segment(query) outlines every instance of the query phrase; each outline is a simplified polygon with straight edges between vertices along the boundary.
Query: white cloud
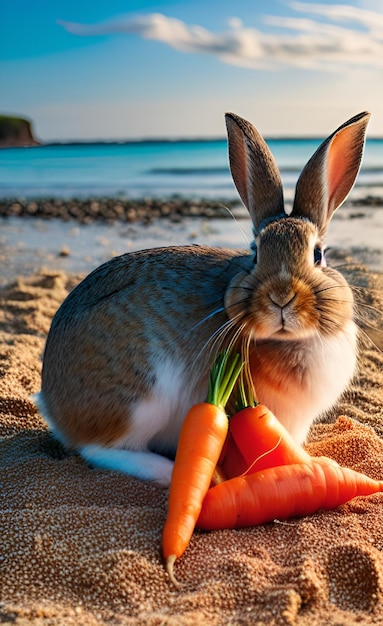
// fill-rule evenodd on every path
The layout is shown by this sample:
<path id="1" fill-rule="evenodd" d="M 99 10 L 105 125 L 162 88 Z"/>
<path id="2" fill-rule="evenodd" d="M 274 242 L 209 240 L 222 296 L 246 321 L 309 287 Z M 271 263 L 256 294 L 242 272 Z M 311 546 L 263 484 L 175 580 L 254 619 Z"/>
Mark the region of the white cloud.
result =
<path id="1" fill-rule="evenodd" d="M 358 0 L 358 3 L 361 8 L 367 9 L 375 11 L 379 11 L 382 12 L 383 10 L 383 0 Z"/>
<path id="2" fill-rule="evenodd" d="M 373 29 L 376 27 L 383 29 L 383 15 L 375 10 L 371 10 L 350 5 L 322 4 L 294 1 L 289 4 L 293 9 L 300 12 L 320 15 L 334 21 L 343 22 L 352 22 Z"/>
<path id="3" fill-rule="evenodd" d="M 301 14 L 318 15 L 320 20 L 303 17 L 290 18 L 265 15 L 264 20 L 268 25 L 277 28 L 278 32 L 262 32 L 255 28 L 245 28 L 239 18 L 233 17 L 228 22 L 228 30 L 217 33 L 212 32 L 199 25 L 188 25 L 180 20 L 157 13 L 119 19 L 92 25 L 59 21 L 67 31 L 80 36 L 91 36 L 120 33 L 137 36 L 162 42 L 179 51 L 187 53 L 202 53 L 214 56 L 224 63 L 250 68 L 279 68 L 285 66 L 315 68 L 334 71 L 348 66 L 374 68 L 383 68 L 383 15 L 375 11 L 348 5 L 331 5 L 292 1 L 289 7 Z"/>

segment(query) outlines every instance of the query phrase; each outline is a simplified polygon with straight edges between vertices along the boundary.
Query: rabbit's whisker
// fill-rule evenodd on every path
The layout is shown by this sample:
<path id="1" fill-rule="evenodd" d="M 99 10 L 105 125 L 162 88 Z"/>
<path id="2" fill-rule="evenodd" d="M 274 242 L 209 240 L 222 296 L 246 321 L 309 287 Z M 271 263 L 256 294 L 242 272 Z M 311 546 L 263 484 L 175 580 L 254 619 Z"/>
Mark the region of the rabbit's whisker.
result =
<path id="1" fill-rule="evenodd" d="M 219 313 L 224 312 L 226 307 L 222 306 L 207 315 L 195 324 L 190 328 L 189 332 L 193 332 L 195 330 L 205 322 L 207 321 Z"/>
<path id="2" fill-rule="evenodd" d="M 362 308 L 372 312 L 380 317 L 381 313 L 378 308 L 360 301 L 356 301 L 356 307 L 357 309 Z"/>
<path id="3" fill-rule="evenodd" d="M 248 291 L 246 292 L 254 293 L 255 288 L 259 285 L 258 284 L 254 282 L 252 286 L 247 286 L 239 285 L 233 286 L 229 289 L 233 290 Z"/>
<path id="4" fill-rule="evenodd" d="M 381 313 L 377 308 L 372 306 L 361 303 L 357 303 L 356 306 L 355 316 L 355 320 L 359 328 L 363 333 L 365 328 L 372 330 L 376 333 L 383 333 L 383 328 L 378 327 L 376 324 L 376 320 L 380 321 Z"/>
<path id="5" fill-rule="evenodd" d="M 255 390 L 254 381 L 251 370 L 250 365 L 250 345 L 253 341 L 251 333 L 248 333 L 245 341 L 243 344 L 242 352 L 242 356 L 244 363 L 244 373 L 246 384 L 252 391 L 254 399 L 256 399 L 256 394 Z"/>
<path id="6" fill-rule="evenodd" d="M 337 270 L 337 271 L 342 270 L 350 270 L 359 269 L 354 267 L 356 266 L 354 265 L 356 264 L 344 262 L 346 263 L 335 264 L 337 265 L 330 264 L 332 265 L 329 264 L 329 268 L 330 267 Z M 365 270 L 360 269 L 361 272 Z"/>
<path id="7" fill-rule="evenodd" d="M 344 299 L 342 300 L 338 298 L 331 299 L 333 298 L 328 298 L 326 302 L 325 301 L 325 305 L 328 305 L 329 303 L 333 304 L 334 302 L 338 304 L 348 304 L 352 305 L 355 303 L 354 302 L 351 298 L 349 299 Z M 319 306 L 318 305 L 318 310 L 322 310 L 324 309 Z"/>
<path id="8" fill-rule="evenodd" d="M 249 238 L 245 231 L 240 224 L 238 219 L 235 216 L 233 212 L 230 208 L 223 204 L 219 205 L 225 210 L 227 211 L 227 212 L 233 220 L 238 229 L 242 235 L 243 238 L 245 242 L 249 245 L 251 242 L 251 238 Z"/>
<path id="9" fill-rule="evenodd" d="M 249 300 L 248 298 L 243 298 L 239 300 L 237 300 L 229 305 L 226 306 L 227 311 L 228 310 L 237 306 L 240 305 L 248 304 Z M 245 314 L 245 312 L 241 313 L 243 314 L 237 314 L 240 315 L 242 318 Z"/>
<path id="10" fill-rule="evenodd" d="M 357 285 L 349 284 L 349 285 L 353 291 L 354 292 L 363 294 L 367 293 L 369 295 L 376 293 L 374 294 L 381 294 L 380 290 L 372 288 L 369 286 Z"/>
<path id="11" fill-rule="evenodd" d="M 358 327 L 361 337 L 366 343 L 362 345 L 367 345 L 371 346 L 377 350 L 380 354 L 383 354 L 383 350 L 377 345 L 366 331 L 358 325 Z M 379 330 L 380 333 L 381 329 L 376 329 L 373 327 L 371 327 L 375 330 Z"/>
<path id="12" fill-rule="evenodd" d="M 218 352 L 219 350 L 214 348 L 218 345 L 223 344 L 225 338 L 230 331 L 231 328 L 235 326 L 233 320 L 228 319 L 212 334 L 202 347 L 196 356 L 196 360 L 198 360 L 206 349 L 209 348 L 209 354 L 212 354 L 214 352 Z"/>
<path id="13" fill-rule="evenodd" d="M 218 329 L 218 333 L 214 333 L 217 335 L 214 340 L 213 345 L 218 345 L 219 340 L 223 346 L 229 333 L 229 332 L 235 330 L 231 336 L 227 345 L 229 352 L 237 342 L 239 337 L 244 336 L 244 331 L 246 327 L 246 323 L 244 322 L 238 324 L 242 316 L 238 315 L 232 319 L 225 329 Z"/>
<path id="14" fill-rule="evenodd" d="M 334 284 L 335 285 L 331 285 L 321 288 L 322 289 L 317 289 L 313 291 L 314 295 L 316 295 L 328 291 L 340 289 L 342 288 L 347 290 L 348 289 L 348 285 L 344 285 Z"/>
<path id="15" fill-rule="evenodd" d="M 321 320 L 326 323 L 326 328 L 330 328 L 332 333 L 343 329 L 343 327 L 342 322 L 339 322 L 335 321 L 329 316 L 322 312 L 321 315 Z"/>

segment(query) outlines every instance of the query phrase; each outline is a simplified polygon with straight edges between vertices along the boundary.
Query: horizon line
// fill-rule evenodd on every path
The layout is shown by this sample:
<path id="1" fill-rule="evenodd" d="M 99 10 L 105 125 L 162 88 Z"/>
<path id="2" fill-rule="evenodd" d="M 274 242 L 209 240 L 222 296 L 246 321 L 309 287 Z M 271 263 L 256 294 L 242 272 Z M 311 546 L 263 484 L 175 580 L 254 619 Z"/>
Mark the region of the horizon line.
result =
<path id="1" fill-rule="evenodd" d="M 61 145 L 81 145 L 114 144 L 119 145 L 159 143 L 205 143 L 216 142 L 218 143 L 227 142 L 227 137 L 223 136 L 211 137 L 205 136 L 187 137 L 189 136 L 169 137 L 164 136 L 162 137 L 148 137 L 125 139 L 62 139 L 45 140 L 37 139 L 39 145 L 31 147 L 39 147 Z M 264 137 L 265 141 L 323 141 L 327 137 L 319 135 L 289 135 L 280 134 L 276 135 L 269 135 Z M 368 136 L 366 141 L 375 140 L 383 140 L 383 135 Z"/>

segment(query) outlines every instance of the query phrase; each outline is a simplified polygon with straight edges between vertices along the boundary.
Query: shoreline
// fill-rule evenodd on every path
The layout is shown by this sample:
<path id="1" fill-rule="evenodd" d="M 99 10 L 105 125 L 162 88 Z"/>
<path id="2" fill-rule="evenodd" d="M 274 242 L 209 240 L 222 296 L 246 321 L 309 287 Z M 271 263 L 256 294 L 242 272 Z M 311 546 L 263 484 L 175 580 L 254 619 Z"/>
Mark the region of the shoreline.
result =
<path id="1" fill-rule="evenodd" d="M 209 198 L 194 198 L 175 194 L 166 197 L 148 196 L 137 198 L 129 198 L 117 196 L 90 196 L 83 198 L 77 197 L 63 198 L 54 196 L 48 197 L 31 196 L 27 198 L 19 197 L 0 198 L 0 217 L 36 217 L 46 219 L 57 218 L 65 221 L 72 220 L 85 224 L 101 221 L 112 223 L 118 221 L 150 223 L 153 219 L 165 217 L 178 222 L 184 217 L 231 218 L 230 210 L 239 218 L 247 216 L 247 212 L 238 198 L 223 198 L 216 200 Z M 371 194 L 361 196 L 355 195 L 344 202 L 343 209 L 351 209 L 371 207 L 378 209 L 383 207 L 383 196 Z M 291 201 L 288 197 L 285 208 L 289 211 L 291 207 Z"/>
<path id="2" fill-rule="evenodd" d="M 173 245 L 203 244 L 213 246 L 247 249 L 252 238 L 251 223 L 246 209 L 236 200 L 229 203 L 203 199 L 196 201 L 179 197 L 165 199 L 143 198 L 139 201 L 112 198 L 101 200 L 92 199 L 71 201 L 60 200 L 0 201 L 0 286 L 8 284 L 20 276 L 27 276 L 46 268 L 73 273 L 88 273 L 111 257 L 140 249 Z M 330 265 L 337 266 L 341 262 L 356 262 L 364 265 L 371 271 L 383 272 L 383 198 L 374 198 L 368 205 L 355 201 L 346 203 L 334 216 L 329 229 L 326 242 L 329 250 L 326 256 Z"/>
<path id="3" fill-rule="evenodd" d="M 179 221 L 185 217 L 223 218 L 231 216 L 227 209 L 233 210 L 238 213 L 246 212 L 239 200 L 228 199 L 215 201 L 210 199 L 192 199 L 175 195 L 168 198 L 149 197 L 130 199 L 111 196 L 107 197 L 72 198 L 64 199 L 56 197 L 46 198 L 34 198 L 22 199 L 18 198 L 0 199 L 0 217 L 36 217 L 46 219 L 56 218 L 66 221 L 73 220 L 82 224 L 90 224 L 96 221 L 111 223 L 118 221 L 133 223 L 138 221 L 147 224 L 158 218 L 168 218 L 174 221 Z"/>

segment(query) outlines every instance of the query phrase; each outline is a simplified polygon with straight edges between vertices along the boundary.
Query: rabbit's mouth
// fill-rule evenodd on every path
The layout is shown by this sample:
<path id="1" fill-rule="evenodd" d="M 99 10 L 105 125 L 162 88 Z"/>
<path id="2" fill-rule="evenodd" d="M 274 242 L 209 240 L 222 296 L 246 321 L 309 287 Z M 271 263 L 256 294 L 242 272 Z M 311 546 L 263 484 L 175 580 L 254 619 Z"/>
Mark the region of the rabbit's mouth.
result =
<path id="1" fill-rule="evenodd" d="M 275 339 L 287 341 L 291 340 L 304 339 L 312 336 L 317 332 L 318 312 L 315 307 L 313 302 L 301 291 L 296 291 L 288 298 L 286 298 L 282 301 L 275 298 L 270 294 L 262 299 L 262 302 L 252 302 L 245 317 L 247 321 L 247 326 L 252 328 L 255 339 Z"/>
<path id="2" fill-rule="evenodd" d="M 274 333 L 274 337 L 281 338 L 285 340 L 290 338 L 291 339 L 295 339 L 297 338 L 297 334 L 284 326 L 281 326 L 281 327 L 278 331 Z"/>
<path id="3" fill-rule="evenodd" d="M 279 327 L 275 327 L 272 331 L 266 332 L 261 330 L 261 331 L 255 333 L 256 341 L 257 342 L 260 340 L 265 341 L 269 340 L 274 341 L 272 340 L 285 341 L 295 341 L 300 340 L 311 337 L 315 334 L 312 328 L 303 328 L 300 326 L 294 327 L 290 327 L 285 324 L 280 324 Z"/>

